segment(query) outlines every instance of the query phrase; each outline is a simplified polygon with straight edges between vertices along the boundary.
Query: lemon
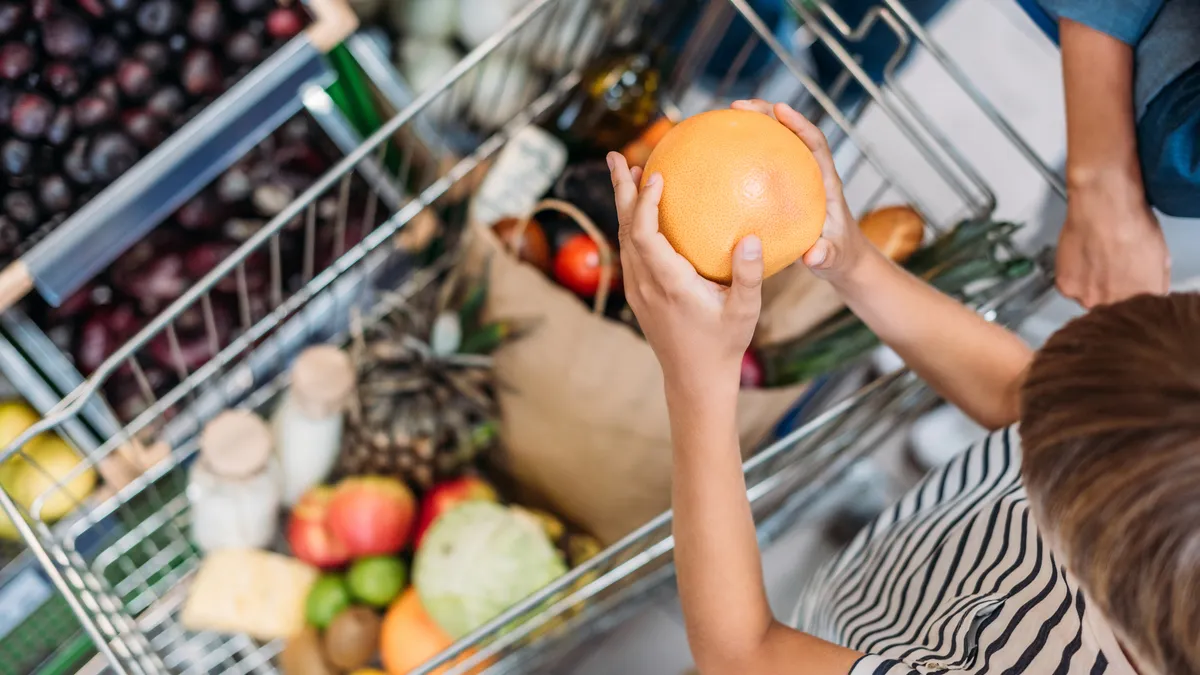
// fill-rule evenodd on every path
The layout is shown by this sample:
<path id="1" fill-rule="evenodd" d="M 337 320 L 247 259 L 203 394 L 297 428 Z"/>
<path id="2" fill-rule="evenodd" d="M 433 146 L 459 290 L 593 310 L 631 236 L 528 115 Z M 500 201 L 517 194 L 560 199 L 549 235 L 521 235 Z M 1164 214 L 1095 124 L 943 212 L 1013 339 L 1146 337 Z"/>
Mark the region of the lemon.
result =
<path id="1" fill-rule="evenodd" d="M 21 459 L 23 463 L 12 468 L 14 488 L 11 493 L 25 508 L 31 508 L 36 500 L 42 497 L 41 510 L 35 515 L 45 522 L 52 522 L 67 514 L 93 491 L 97 479 L 95 471 L 90 467 L 80 470 L 75 469 L 83 461 L 72 447 L 56 435 L 42 435 L 32 440 L 26 445 Z"/>

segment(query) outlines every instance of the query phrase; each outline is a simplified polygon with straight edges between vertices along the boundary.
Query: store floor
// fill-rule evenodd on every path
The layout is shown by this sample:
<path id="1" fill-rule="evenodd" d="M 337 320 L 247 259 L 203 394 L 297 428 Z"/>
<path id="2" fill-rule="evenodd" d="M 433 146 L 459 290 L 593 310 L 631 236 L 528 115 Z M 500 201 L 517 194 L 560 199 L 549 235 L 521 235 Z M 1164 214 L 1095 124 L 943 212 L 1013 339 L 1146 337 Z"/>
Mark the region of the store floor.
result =
<path id="1" fill-rule="evenodd" d="M 935 39 L 1047 162 L 1060 166 L 1064 155 L 1062 87 L 1058 52 L 1014 3 L 1006 0 L 954 0 L 929 27 Z M 1064 203 L 1050 192 L 1043 180 L 962 92 L 949 85 L 943 70 L 926 54 L 918 54 L 901 77 L 904 88 L 918 100 L 996 192 L 999 217 L 1027 223 L 1019 240 L 1032 251 L 1054 241 L 1063 217 Z M 790 617 L 803 583 L 837 548 L 826 534 L 831 516 L 839 507 L 870 493 L 872 503 L 882 504 L 904 492 L 917 478 L 901 458 L 905 437 L 898 437 L 857 470 L 844 484 L 832 488 L 828 499 L 764 552 L 764 566 L 770 600 L 777 616 Z M 673 597 L 631 619 L 593 647 L 587 655 L 572 666 L 554 671 L 571 675 L 673 675 L 690 672 L 692 666 L 677 599 Z M 1200 277 L 1200 223 L 1164 218 L 1163 223 L 1172 252 L 1174 280 L 1181 285 Z M 967 424 L 955 424 L 956 411 L 948 411 L 922 428 L 920 435 L 934 456 L 949 457 L 980 431 Z M 1021 327 L 1021 333 L 1035 346 L 1080 309 L 1057 294 Z M 859 126 L 875 145 L 885 157 L 892 148 L 882 120 L 867 114 Z"/>

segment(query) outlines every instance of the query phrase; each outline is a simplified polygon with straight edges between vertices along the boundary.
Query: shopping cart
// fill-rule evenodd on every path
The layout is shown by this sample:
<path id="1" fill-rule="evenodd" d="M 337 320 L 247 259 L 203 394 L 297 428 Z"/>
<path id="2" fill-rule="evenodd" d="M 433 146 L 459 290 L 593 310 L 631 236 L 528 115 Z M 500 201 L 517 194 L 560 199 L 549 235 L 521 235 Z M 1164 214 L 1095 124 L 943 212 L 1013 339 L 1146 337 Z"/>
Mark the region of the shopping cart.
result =
<path id="1" fill-rule="evenodd" d="M 0 490 L 0 503 L 113 670 L 120 673 L 272 672 L 281 643 L 259 643 L 246 636 L 187 632 L 178 621 L 181 604 L 201 556 L 187 536 L 186 474 L 202 424 L 226 407 L 266 408 L 283 388 L 290 359 L 307 344 L 344 340 L 352 323 L 376 321 L 445 271 L 447 258 L 425 262 L 398 244 L 437 205 L 462 197 L 518 129 L 543 120 L 580 80 L 582 66 L 607 47 L 637 31 L 647 3 L 639 0 L 532 0 L 508 24 L 385 124 L 114 354 L 42 421 L 3 451 L 3 460 L 38 433 L 86 422 L 80 412 L 103 398 L 103 384 L 117 372 L 139 372 L 152 342 L 166 343 L 176 358 L 180 384 L 165 393 L 148 390 L 154 403 L 92 451 L 77 471 L 130 456 L 159 458 L 121 490 L 81 503 L 69 519 L 51 525 L 40 516 L 45 497 L 25 509 Z M 897 75 L 906 52 L 922 48 L 936 58 L 951 85 L 963 90 L 1060 193 L 1058 179 L 957 69 L 898 0 L 883 0 L 859 26 L 848 26 L 825 3 L 806 0 L 791 3 L 804 31 L 767 25 L 746 0 L 707 1 L 676 66 L 666 79 L 666 96 L 680 115 L 727 105 L 732 98 L 756 94 L 793 103 L 825 128 L 855 213 L 896 201 L 918 207 L 935 232 L 966 218 L 987 218 L 997 205 L 994 194 L 980 174 L 936 127 Z M 415 672 L 425 673 L 470 652 L 450 673 L 464 673 L 485 664 L 490 672 L 525 672 L 547 668 L 670 587 L 672 543 L 669 511 L 466 637 Z M 744 465 L 749 493 L 764 542 L 784 530 L 826 485 L 876 446 L 878 440 L 935 403 L 935 397 L 908 373 L 899 372 L 877 378 L 845 400 L 833 404 L 754 456 Z M 246 261 L 265 255 L 277 269 L 284 228 L 304 230 L 305 285 L 290 294 L 278 274 L 272 274 L 268 307 L 254 306 L 247 283 Z M 847 109 L 814 82 L 800 58 L 803 35 L 844 60 L 846 75 L 869 95 Z M 990 320 L 1016 320 L 1049 288 L 1049 273 L 1043 270 L 994 287 L 979 308 Z M 901 44 L 881 83 L 871 82 L 845 48 L 874 29 L 890 30 Z M 313 276 L 310 261 L 326 253 L 313 229 L 317 208 L 337 207 L 339 231 L 362 223 L 372 231 L 354 246 L 335 236 L 336 262 Z M 214 330 L 210 295 L 218 285 L 236 288 L 245 319 L 241 330 L 226 336 Z M 215 356 L 196 368 L 183 359 L 177 323 L 202 318 Z M 887 138 L 909 148 L 902 161 L 886 160 L 856 122 L 871 111 L 881 111 L 890 125 Z M 423 133 L 517 96 L 520 109 L 496 128 L 476 122 L 446 134 Z M 745 35 L 728 62 L 714 63 L 713 52 L 731 35 Z M 524 79 L 507 75 L 506 60 L 519 57 L 536 66 Z M 365 163 L 394 169 L 394 175 L 363 182 Z M 443 224 L 449 231 L 464 226 L 462 214 Z M 352 204 L 351 193 L 371 195 Z"/>

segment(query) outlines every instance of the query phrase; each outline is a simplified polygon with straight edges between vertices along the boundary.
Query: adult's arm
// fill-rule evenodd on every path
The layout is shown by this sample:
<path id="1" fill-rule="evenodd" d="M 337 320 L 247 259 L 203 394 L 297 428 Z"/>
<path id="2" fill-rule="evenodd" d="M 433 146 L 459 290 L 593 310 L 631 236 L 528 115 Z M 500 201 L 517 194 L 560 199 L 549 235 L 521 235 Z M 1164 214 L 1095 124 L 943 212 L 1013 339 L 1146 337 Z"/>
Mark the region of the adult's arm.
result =
<path id="1" fill-rule="evenodd" d="M 1162 231 L 1148 204 L 1139 162 L 1133 96 L 1134 48 L 1118 37 L 1071 18 L 1059 18 L 1067 124 L 1067 164 L 1068 214 L 1059 242 L 1057 261 L 1059 289 L 1087 307 L 1117 301 L 1142 292 L 1165 293 L 1169 283 L 1169 257 Z"/>

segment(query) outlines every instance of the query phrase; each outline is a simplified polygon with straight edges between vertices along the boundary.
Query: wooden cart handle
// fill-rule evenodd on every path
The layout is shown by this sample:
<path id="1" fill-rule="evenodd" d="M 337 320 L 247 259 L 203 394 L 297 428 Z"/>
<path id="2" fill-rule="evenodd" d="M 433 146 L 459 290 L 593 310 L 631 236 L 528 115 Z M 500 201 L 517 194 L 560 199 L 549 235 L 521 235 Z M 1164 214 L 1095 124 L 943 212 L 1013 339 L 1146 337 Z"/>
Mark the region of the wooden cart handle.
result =
<path id="1" fill-rule="evenodd" d="M 19 303 L 34 287 L 34 280 L 27 265 L 19 259 L 11 263 L 0 272 L 0 314 Z"/>
<path id="2" fill-rule="evenodd" d="M 342 42 L 357 30 L 359 23 L 358 17 L 345 0 L 310 0 L 307 6 L 315 18 L 314 22 L 306 28 L 305 32 L 310 42 L 322 53 L 327 53 Z"/>

